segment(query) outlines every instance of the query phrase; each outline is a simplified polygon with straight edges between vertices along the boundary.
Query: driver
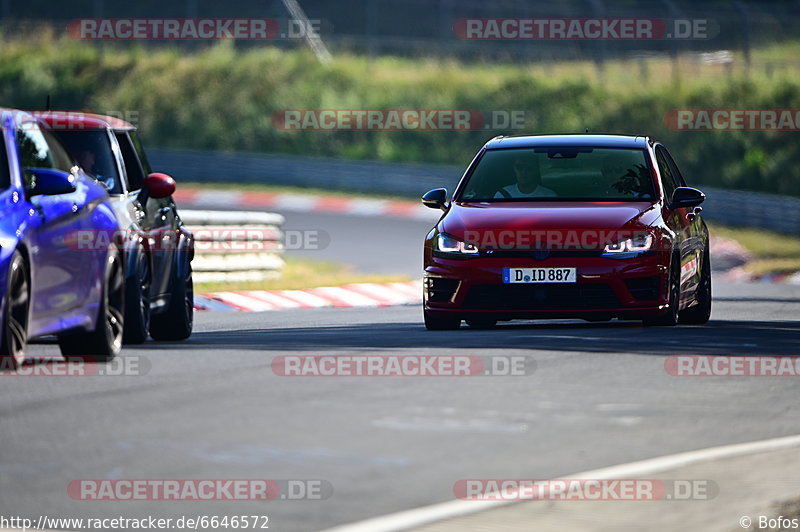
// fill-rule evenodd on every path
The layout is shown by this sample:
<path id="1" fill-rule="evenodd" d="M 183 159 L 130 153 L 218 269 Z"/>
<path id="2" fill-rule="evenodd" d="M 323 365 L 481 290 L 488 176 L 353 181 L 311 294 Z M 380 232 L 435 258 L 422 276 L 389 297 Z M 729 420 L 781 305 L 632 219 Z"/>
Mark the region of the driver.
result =
<path id="1" fill-rule="evenodd" d="M 114 187 L 114 181 L 113 177 L 105 177 L 99 174 L 99 173 L 95 166 L 96 162 L 96 155 L 93 150 L 85 149 L 78 152 L 77 157 L 77 161 L 86 174 L 103 184 L 110 190 Z"/>
<path id="2" fill-rule="evenodd" d="M 509 185 L 498 190 L 494 197 L 499 198 L 553 197 L 558 196 L 554 191 L 541 185 L 541 175 L 538 162 L 534 156 L 528 155 L 516 157 L 514 161 L 514 170 L 516 179 L 516 183 Z"/>

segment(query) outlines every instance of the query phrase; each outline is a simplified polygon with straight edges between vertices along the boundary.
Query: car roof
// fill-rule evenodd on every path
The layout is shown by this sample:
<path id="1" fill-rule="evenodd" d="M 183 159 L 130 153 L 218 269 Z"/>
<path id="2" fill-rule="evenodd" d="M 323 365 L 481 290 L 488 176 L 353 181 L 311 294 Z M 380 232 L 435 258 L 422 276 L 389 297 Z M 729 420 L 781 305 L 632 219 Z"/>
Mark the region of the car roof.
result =
<path id="1" fill-rule="evenodd" d="M 0 108 L 0 114 L 2 115 L 4 124 L 6 118 L 10 117 L 14 119 L 15 123 L 18 123 L 22 120 L 26 119 L 35 120 L 35 116 L 29 112 L 17 109 L 11 108 Z"/>
<path id="2" fill-rule="evenodd" d="M 38 113 L 36 116 L 53 129 L 60 129 L 79 130 L 104 129 L 109 128 L 115 130 L 136 130 L 135 126 L 124 120 L 110 116 L 74 111 L 46 111 L 48 112 Z"/>
<path id="3" fill-rule="evenodd" d="M 605 148 L 636 148 L 643 149 L 654 142 L 649 137 L 641 136 L 598 134 L 561 134 L 557 135 L 530 135 L 526 136 L 496 137 L 485 143 L 485 149 L 496 149 L 556 146 L 594 147 Z"/>

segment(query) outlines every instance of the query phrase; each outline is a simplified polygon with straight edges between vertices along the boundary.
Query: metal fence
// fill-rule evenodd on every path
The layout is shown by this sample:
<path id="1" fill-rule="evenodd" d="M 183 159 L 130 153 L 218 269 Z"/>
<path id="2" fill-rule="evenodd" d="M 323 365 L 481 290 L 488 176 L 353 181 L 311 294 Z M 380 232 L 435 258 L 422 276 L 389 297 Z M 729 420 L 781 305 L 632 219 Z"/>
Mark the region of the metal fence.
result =
<path id="1" fill-rule="evenodd" d="M 173 175 L 178 181 L 207 182 L 228 182 L 232 184 L 255 183 L 395 195 L 416 199 L 429 189 L 444 187 L 452 192 L 464 171 L 464 167 L 346 160 L 330 158 L 301 157 L 273 154 L 224 153 L 187 150 L 150 149 L 149 155 L 155 169 Z M 699 186 L 707 195 L 703 215 L 707 220 L 736 227 L 755 227 L 787 234 L 800 235 L 800 198 Z"/>

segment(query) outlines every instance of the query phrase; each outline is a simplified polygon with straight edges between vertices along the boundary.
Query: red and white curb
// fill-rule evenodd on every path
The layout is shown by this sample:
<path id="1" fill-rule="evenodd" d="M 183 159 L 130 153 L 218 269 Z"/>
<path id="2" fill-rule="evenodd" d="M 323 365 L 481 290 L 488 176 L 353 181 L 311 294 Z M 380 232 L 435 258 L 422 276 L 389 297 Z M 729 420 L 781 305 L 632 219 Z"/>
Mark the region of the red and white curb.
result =
<path id="1" fill-rule="evenodd" d="M 748 272 L 741 268 L 737 268 L 723 273 L 723 277 L 729 282 L 744 283 L 781 283 L 793 285 L 800 285 L 800 272 L 788 273 L 781 273 L 761 275 L 756 275 Z"/>
<path id="2" fill-rule="evenodd" d="M 437 212 L 425 207 L 421 203 L 412 201 L 365 198 L 350 198 L 339 196 L 322 196 L 302 194 L 249 191 L 240 191 L 185 188 L 178 188 L 173 197 L 181 207 L 214 209 L 245 208 L 264 210 L 299 212 L 319 212 L 345 214 L 360 216 L 374 216 L 406 218 L 430 221 L 436 221 Z"/>
<path id="3" fill-rule="evenodd" d="M 305 308 L 346 307 L 374 307 L 418 304 L 422 302 L 422 291 L 421 280 L 406 282 L 378 283 L 361 283 L 332 287 L 323 287 L 301 290 L 238 291 L 217 292 L 195 296 L 195 308 L 200 310 L 244 311 L 253 312 Z"/>

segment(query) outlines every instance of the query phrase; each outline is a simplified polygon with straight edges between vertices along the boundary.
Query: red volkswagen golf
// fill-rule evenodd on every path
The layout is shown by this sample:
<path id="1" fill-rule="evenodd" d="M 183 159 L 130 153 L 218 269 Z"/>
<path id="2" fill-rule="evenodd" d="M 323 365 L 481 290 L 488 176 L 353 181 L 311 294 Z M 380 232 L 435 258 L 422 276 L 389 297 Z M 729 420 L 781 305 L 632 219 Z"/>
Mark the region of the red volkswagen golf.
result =
<path id="1" fill-rule="evenodd" d="M 700 215 L 704 194 L 688 186 L 665 146 L 647 137 L 603 135 L 548 135 L 544 136 L 498 137 L 488 142 L 472 161 L 448 203 L 446 189 L 431 190 L 421 198 L 426 206 L 444 210 L 444 215 L 426 237 L 424 252 L 424 323 L 429 330 L 458 329 L 463 319 L 472 327 L 486 328 L 511 319 L 574 318 L 603 322 L 614 318 L 640 320 L 652 325 L 701 324 L 708 321 L 711 311 L 711 278 L 708 230 Z"/>

